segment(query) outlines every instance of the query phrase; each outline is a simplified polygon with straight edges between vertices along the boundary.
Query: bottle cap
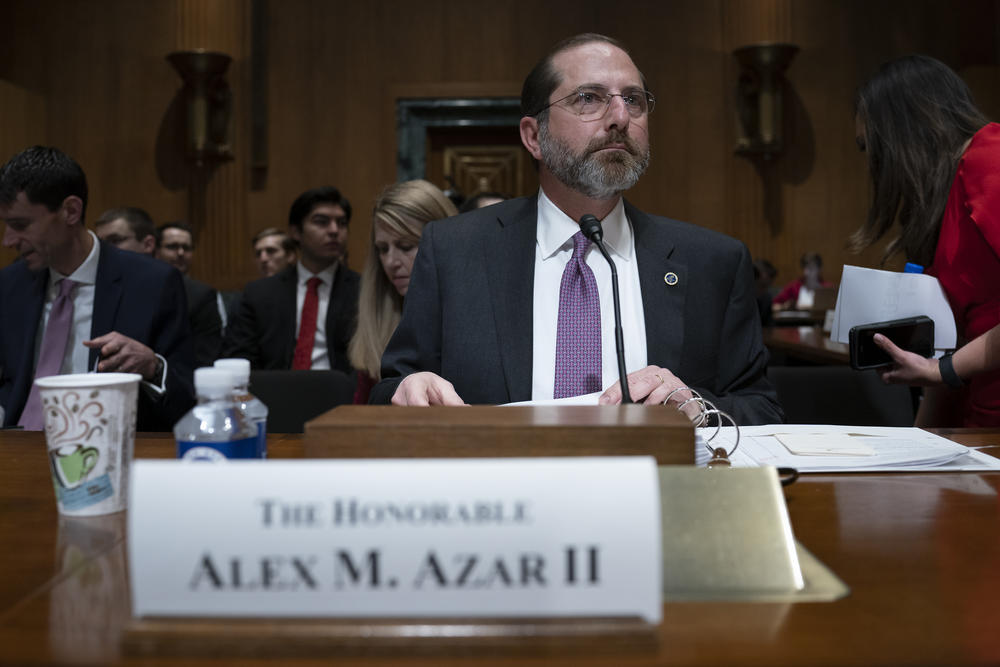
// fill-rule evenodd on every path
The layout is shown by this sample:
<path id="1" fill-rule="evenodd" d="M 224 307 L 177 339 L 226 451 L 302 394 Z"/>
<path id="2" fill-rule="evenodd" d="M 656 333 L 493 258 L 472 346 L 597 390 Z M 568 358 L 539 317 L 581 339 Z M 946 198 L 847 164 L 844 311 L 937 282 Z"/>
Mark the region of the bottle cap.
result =
<path id="1" fill-rule="evenodd" d="M 241 358 L 227 358 L 225 359 L 219 359 L 214 362 L 214 367 L 227 370 L 232 374 L 235 385 L 245 385 L 249 383 L 250 373 L 250 364 L 249 360 Z"/>
<path id="2" fill-rule="evenodd" d="M 204 367 L 194 370 L 194 381 L 196 392 L 199 397 L 213 398 L 231 395 L 235 384 L 233 375 L 228 369 L 209 367 Z"/>

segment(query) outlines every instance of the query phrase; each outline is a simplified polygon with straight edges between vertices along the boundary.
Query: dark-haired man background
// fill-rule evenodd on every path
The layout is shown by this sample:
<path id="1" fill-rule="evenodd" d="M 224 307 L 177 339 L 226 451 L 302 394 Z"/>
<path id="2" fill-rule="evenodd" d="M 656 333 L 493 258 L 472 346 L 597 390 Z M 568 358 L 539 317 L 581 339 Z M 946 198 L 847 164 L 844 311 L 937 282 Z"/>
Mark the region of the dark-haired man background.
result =
<path id="1" fill-rule="evenodd" d="M 320 187 L 303 192 L 290 207 L 288 233 L 299 247 L 298 262 L 275 275 L 251 282 L 245 287 L 239 311 L 227 335 L 222 355 L 248 358 L 257 369 L 337 369 L 348 373 L 351 369 L 345 352 L 353 330 L 357 311 L 359 276 L 341 263 L 345 253 L 351 205 L 335 187 Z"/>
<path id="2" fill-rule="evenodd" d="M 621 194 L 635 184 L 649 161 L 648 117 L 655 101 L 637 67 L 619 41 L 589 33 L 560 42 L 527 76 L 522 90 L 520 131 L 523 144 L 539 164 L 539 195 L 506 201 L 447 220 L 428 223 L 421 238 L 401 321 L 382 359 L 382 381 L 372 390 L 371 401 L 408 405 L 486 403 L 549 399 L 604 390 L 600 403 L 620 402 L 616 360 L 609 266 L 581 233 L 579 219 L 588 213 L 603 221 L 604 235 L 620 274 L 629 389 L 634 401 L 652 404 L 683 401 L 691 395 L 682 387 L 692 386 L 742 424 L 780 422 L 783 415 L 765 375 L 767 358 L 755 305 L 750 256 L 745 246 L 732 238 L 685 223 L 649 215 L 624 202 Z"/>
<path id="3" fill-rule="evenodd" d="M 253 238 L 251 242 L 256 264 L 261 277 L 270 277 L 282 271 L 297 261 L 297 246 L 294 240 L 284 231 L 275 227 L 268 227 L 257 233 Z"/>
<path id="4" fill-rule="evenodd" d="M 123 251 L 100 241 L 84 225 L 88 191 L 85 175 L 77 163 L 57 149 L 37 146 L 18 153 L 0 169 L 0 216 L 5 222 L 3 245 L 17 250 L 19 258 L 0 272 L 0 403 L 5 413 L 4 426 L 20 425 L 35 431 L 43 427 L 39 397 L 33 386 L 34 377 L 94 370 L 132 372 L 142 375 L 138 417 L 139 430 L 168 430 L 194 403 L 192 380 L 193 357 L 182 282 L 178 271 L 137 253 Z"/>
<path id="5" fill-rule="evenodd" d="M 94 230 L 99 239 L 120 249 L 136 252 L 150 256 L 154 255 L 157 243 L 154 224 L 150 216 L 144 209 L 136 207 L 120 207 L 107 210 L 98 217 L 94 224 Z"/>

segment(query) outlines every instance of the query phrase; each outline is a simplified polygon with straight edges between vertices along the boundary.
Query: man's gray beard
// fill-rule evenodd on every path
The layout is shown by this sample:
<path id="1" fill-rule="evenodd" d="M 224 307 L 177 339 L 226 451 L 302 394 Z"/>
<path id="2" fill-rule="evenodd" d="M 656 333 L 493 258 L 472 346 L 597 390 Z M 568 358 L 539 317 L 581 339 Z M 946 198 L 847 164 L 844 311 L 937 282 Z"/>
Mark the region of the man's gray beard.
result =
<path id="1" fill-rule="evenodd" d="M 605 139 L 601 145 L 589 145 L 581 155 L 575 155 L 569 146 L 549 133 L 546 122 L 539 124 L 539 140 L 543 164 L 564 185 L 592 199 L 608 199 L 634 186 L 648 165 L 650 157 L 649 148 L 642 154 L 638 154 L 638 147 L 633 140 L 625 135 Z M 625 142 L 629 152 L 617 151 L 598 156 L 597 152 L 604 144 Z"/>

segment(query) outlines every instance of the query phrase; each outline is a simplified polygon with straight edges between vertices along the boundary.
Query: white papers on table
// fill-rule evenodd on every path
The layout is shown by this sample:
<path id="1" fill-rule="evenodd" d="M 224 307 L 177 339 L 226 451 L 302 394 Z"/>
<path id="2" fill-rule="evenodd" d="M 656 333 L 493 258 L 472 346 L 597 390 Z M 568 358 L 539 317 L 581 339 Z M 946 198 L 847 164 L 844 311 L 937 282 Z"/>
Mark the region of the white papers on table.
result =
<path id="1" fill-rule="evenodd" d="M 930 275 L 887 271 L 844 265 L 841 279 L 830 339 L 842 343 L 849 343 L 849 330 L 854 326 L 924 315 L 935 321 L 935 350 L 955 349 L 957 340 L 954 316 L 938 280 Z"/>
<path id="2" fill-rule="evenodd" d="M 796 468 L 799 472 L 859 472 L 1000 470 L 1000 460 L 942 437 L 917 428 L 822 425 L 777 424 L 771 425 L 741 427 L 738 450 L 730 457 L 733 467 L 775 466 Z M 857 441 L 857 445 L 875 452 L 869 455 L 854 455 L 838 452 L 827 455 L 819 454 L 794 454 L 779 440 L 778 435 L 807 437 L 813 441 L 820 441 L 828 435 L 831 442 L 843 443 L 846 439 Z M 735 438 L 732 427 L 724 427 L 716 439 L 727 450 L 731 449 Z M 706 438 L 714 432 L 714 428 L 698 429 L 699 439 Z M 702 464 L 704 457 L 699 456 L 697 463 Z"/>
<path id="3" fill-rule="evenodd" d="M 533 400 L 509 403 L 502 405 L 511 406 L 537 406 L 560 405 L 598 405 L 598 399 L 603 394 L 602 390 L 588 394 L 557 399 L 537 400 Z"/>

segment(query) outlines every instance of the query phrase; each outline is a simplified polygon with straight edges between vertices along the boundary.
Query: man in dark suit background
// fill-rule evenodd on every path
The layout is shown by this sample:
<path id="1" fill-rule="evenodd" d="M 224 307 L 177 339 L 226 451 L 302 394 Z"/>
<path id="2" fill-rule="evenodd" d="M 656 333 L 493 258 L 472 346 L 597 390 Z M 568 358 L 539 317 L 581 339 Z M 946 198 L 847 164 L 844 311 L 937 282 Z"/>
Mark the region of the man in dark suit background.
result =
<path id="1" fill-rule="evenodd" d="M 31 391 L 37 362 L 54 303 L 65 284 L 72 307 L 72 320 L 58 373 L 79 373 L 91 370 L 139 373 L 143 378 L 138 417 L 138 430 L 168 430 L 193 405 L 192 352 L 181 277 L 175 270 L 152 259 L 102 243 L 83 226 L 88 193 L 85 176 L 77 163 L 57 149 L 35 146 L 15 155 L 0 171 L 0 216 L 5 222 L 3 245 L 17 249 L 20 258 L 0 272 L 0 404 L 5 412 L 4 425 L 40 429 L 37 406 L 25 412 L 26 403 L 39 400 Z"/>
<path id="2" fill-rule="evenodd" d="M 255 369 L 335 369 L 350 373 L 346 349 L 354 329 L 358 302 L 359 276 L 340 262 L 345 252 L 346 234 L 351 212 L 350 202 L 334 187 L 320 187 L 303 192 L 290 207 L 288 233 L 299 244 L 298 262 L 275 275 L 251 282 L 245 287 L 238 315 L 229 328 L 223 350 L 223 356 L 248 358 Z"/>
<path id="3" fill-rule="evenodd" d="M 102 213 L 96 220 L 94 224 L 94 230 L 99 240 L 103 241 L 120 249 L 139 253 L 153 257 L 156 250 L 156 242 L 155 227 L 150 215 L 142 208 L 128 206 L 109 209 Z"/>
<path id="4" fill-rule="evenodd" d="M 217 291 L 210 285 L 192 278 L 189 274 L 195 248 L 195 237 L 193 228 L 187 223 L 177 221 L 161 224 L 155 231 L 156 244 L 154 256 L 178 269 L 182 273 L 188 304 L 188 309 L 195 350 L 196 367 L 211 366 L 220 355 L 227 315 L 224 305 Z"/>
<path id="5" fill-rule="evenodd" d="M 528 75 L 522 93 L 521 141 L 538 162 L 540 191 L 537 197 L 515 199 L 427 226 L 422 235 L 401 322 L 383 357 L 382 380 L 372 391 L 371 401 L 407 405 L 493 403 L 560 397 L 559 376 L 565 358 L 593 353 L 597 365 L 579 378 L 580 393 L 604 390 L 600 403 L 619 403 L 609 267 L 580 234 L 579 219 L 588 213 L 603 221 L 605 239 L 615 257 L 621 279 L 626 358 L 632 400 L 654 405 L 668 399 L 676 405 L 689 398 L 688 385 L 743 424 L 781 421 L 783 415 L 765 375 L 767 359 L 756 310 L 749 253 L 742 243 L 709 230 L 646 214 L 624 202 L 622 193 L 637 182 L 649 160 L 648 116 L 655 102 L 630 56 L 616 40 L 589 33 L 560 42 Z M 564 287 L 571 268 L 592 281 L 581 293 L 588 305 L 563 317 Z M 584 316 L 600 319 L 589 326 L 595 337 L 559 356 L 564 333 L 571 340 Z"/>

